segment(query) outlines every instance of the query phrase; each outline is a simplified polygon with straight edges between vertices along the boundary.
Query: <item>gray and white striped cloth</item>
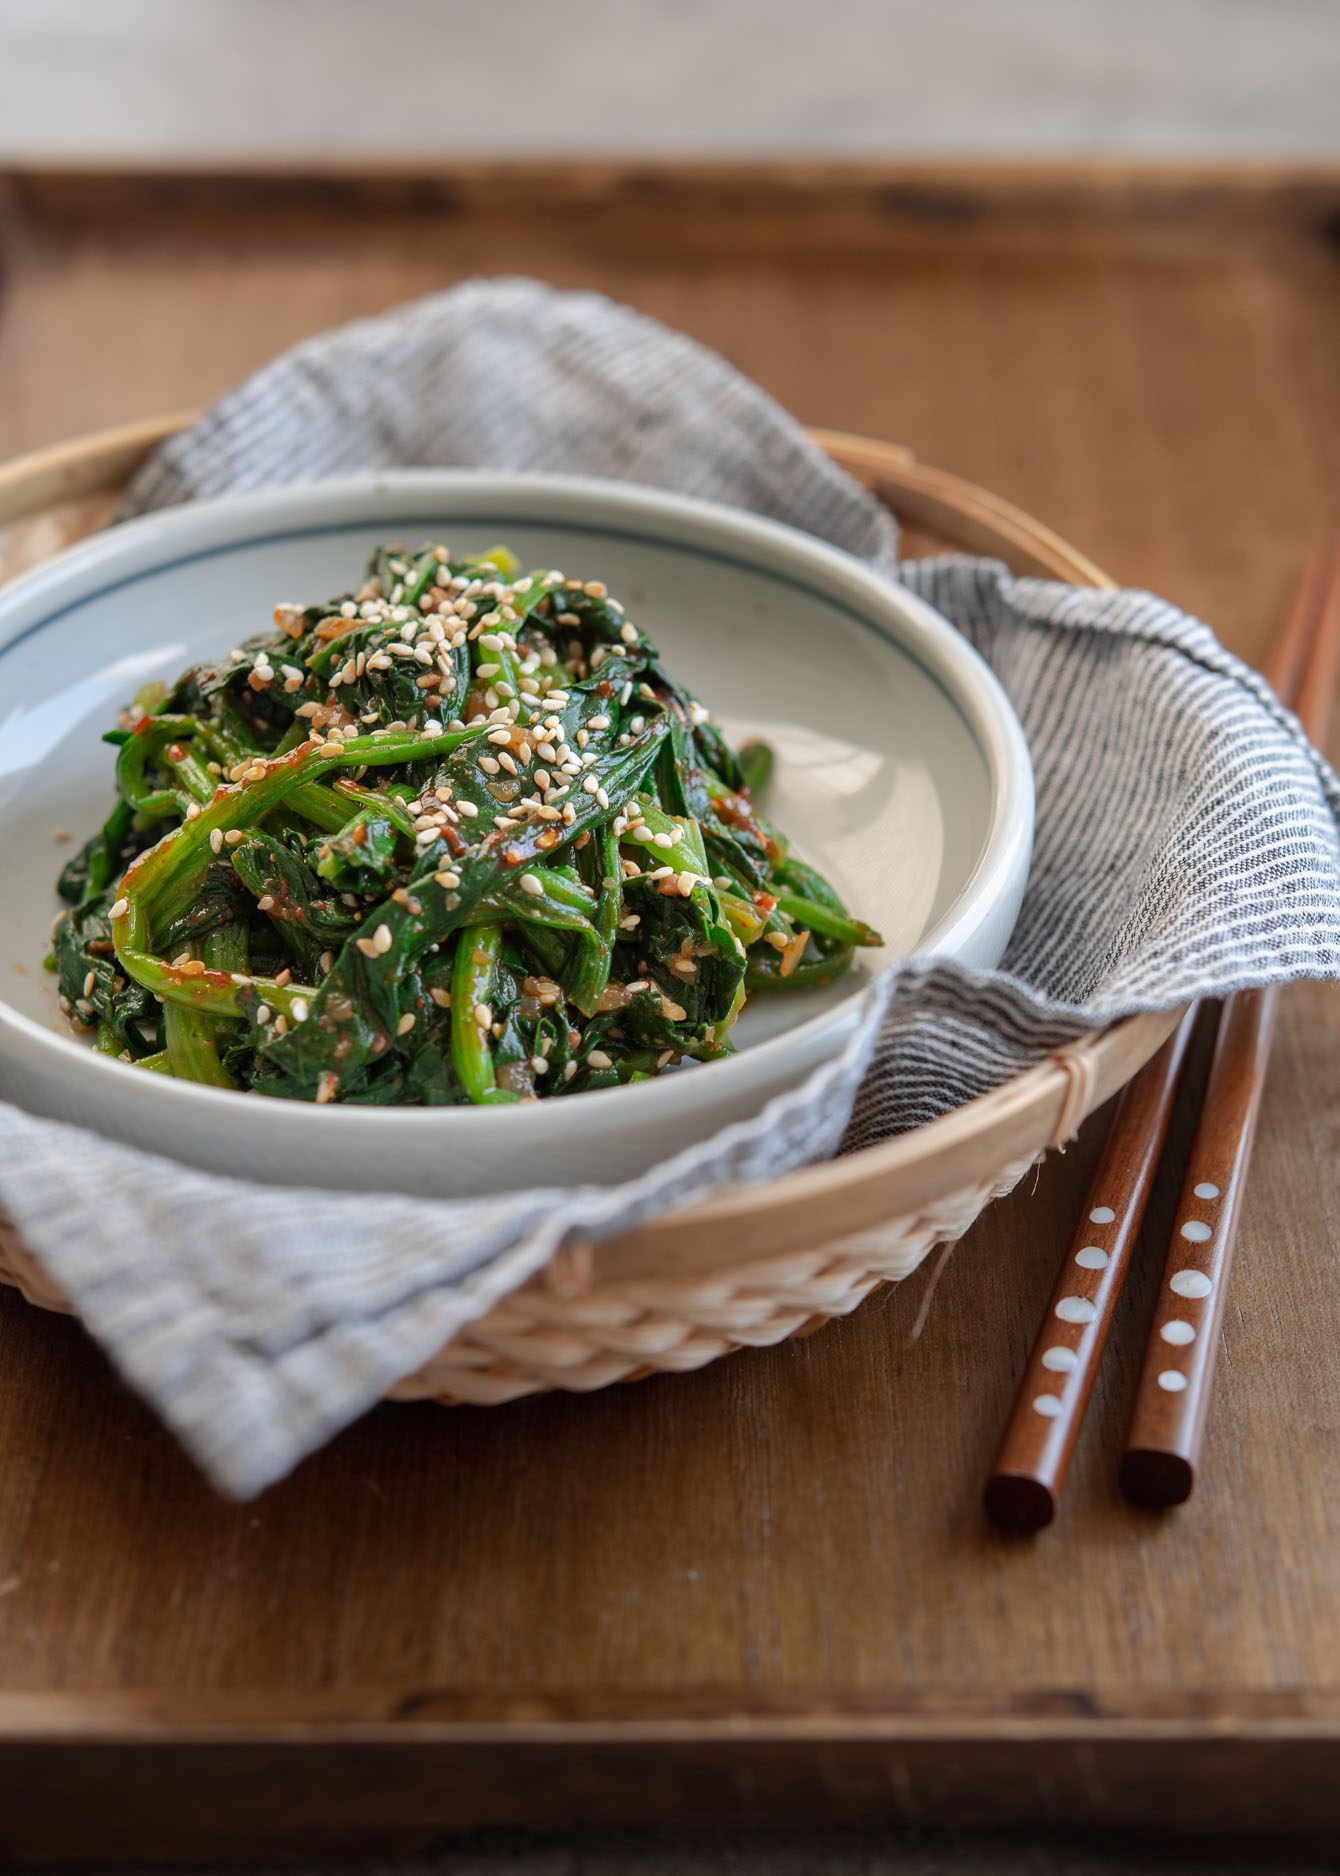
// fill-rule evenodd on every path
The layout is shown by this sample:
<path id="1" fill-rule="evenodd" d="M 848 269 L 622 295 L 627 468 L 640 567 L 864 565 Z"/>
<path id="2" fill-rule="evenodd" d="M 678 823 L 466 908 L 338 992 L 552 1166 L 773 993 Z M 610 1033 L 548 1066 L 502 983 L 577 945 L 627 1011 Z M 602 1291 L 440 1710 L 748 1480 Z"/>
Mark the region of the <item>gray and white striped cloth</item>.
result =
<path id="1" fill-rule="evenodd" d="M 1247 986 L 1340 972 L 1340 784 L 1269 690 L 1198 622 L 1146 593 L 1085 591 L 1010 576 L 999 563 L 956 556 L 896 567 L 896 533 L 885 511 L 819 453 L 791 419 L 721 359 L 627 308 L 523 280 L 477 281 L 309 341 L 263 370 L 157 455 L 133 483 L 126 511 L 377 466 L 466 464 L 625 476 L 752 508 L 822 535 L 901 578 L 955 622 L 998 674 L 1024 723 L 1037 773 L 1037 834 L 1031 881 L 1004 968 L 986 975 L 927 959 L 892 968 L 866 995 L 863 1022 L 844 1054 L 758 1116 L 624 1186 L 449 1203 L 266 1188 L 215 1178 L 7 1108 L 0 1123 L 0 1203 L 131 1383 L 150 1398 L 223 1491 L 246 1497 L 277 1478 L 544 1262 L 566 1237 L 607 1235 L 664 1206 L 886 1137 L 978 1095 L 1082 1032 L 1126 1014 Z"/>

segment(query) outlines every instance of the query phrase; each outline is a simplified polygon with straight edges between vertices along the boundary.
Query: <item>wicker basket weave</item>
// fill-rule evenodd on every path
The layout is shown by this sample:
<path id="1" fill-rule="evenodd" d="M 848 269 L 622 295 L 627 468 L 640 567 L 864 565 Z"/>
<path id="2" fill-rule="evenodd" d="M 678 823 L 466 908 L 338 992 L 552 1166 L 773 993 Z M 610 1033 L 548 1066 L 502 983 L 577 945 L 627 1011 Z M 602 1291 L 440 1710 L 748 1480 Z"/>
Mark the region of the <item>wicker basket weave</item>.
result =
<path id="1" fill-rule="evenodd" d="M 878 1285 L 910 1275 L 934 1246 L 961 1236 L 991 1200 L 1006 1193 L 1046 1151 L 1071 1136 L 1088 1113 L 1123 1085 L 1170 1033 L 1179 1012 L 1136 1017 L 1070 1046 L 988 1095 L 893 1141 L 653 1219 L 614 1240 L 565 1248 L 541 1273 L 461 1330 L 429 1363 L 393 1388 L 391 1397 L 493 1405 L 548 1388 L 587 1391 L 660 1372 L 686 1372 L 739 1348 L 771 1345 L 849 1313 Z M 814 439 L 889 505 L 903 523 L 946 544 L 999 555 L 1015 569 L 1091 585 L 1112 585 L 1107 576 L 1059 537 L 1011 505 L 888 444 L 818 431 Z M 180 415 L 94 435 L 0 467 L 0 580 L 106 523 L 111 497 L 150 450 L 189 419 Z M 0 1276 L 40 1307 L 67 1311 L 69 1304 L 0 1216 Z"/>

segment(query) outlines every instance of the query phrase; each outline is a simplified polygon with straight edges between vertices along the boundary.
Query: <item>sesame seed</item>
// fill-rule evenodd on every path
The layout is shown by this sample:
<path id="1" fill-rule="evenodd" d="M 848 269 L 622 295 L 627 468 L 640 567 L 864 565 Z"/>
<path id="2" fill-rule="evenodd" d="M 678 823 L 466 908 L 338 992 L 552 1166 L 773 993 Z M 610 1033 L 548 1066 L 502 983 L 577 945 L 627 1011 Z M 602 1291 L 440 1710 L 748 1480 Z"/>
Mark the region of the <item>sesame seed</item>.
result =
<path id="1" fill-rule="evenodd" d="M 399 1018 L 396 1032 L 398 1036 L 408 1035 L 414 1028 L 417 1020 L 414 1012 L 407 1012 Z"/>
<path id="2" fill-rule="evenodd" d="M 610 719 L 602 714 L 589 718 L 587 728 L 594 730 L 603 730 L 610 727 Z"/>
<path id="3" fill-rule="evenodd" d="M 210 832 L 209 843 L 212 850 L 217 856 L 221 851 L 223 846 L 223 831 L 217 827 Z"/>
<path id="4" fill-rule="evenodd" d="M 273 1016 L 273 1010 L 266 1004 L 262 1003 L 257 1007 L 255 1021 L 262 1026 L 271 1023 Z"/>
<path id="5" fill-rule="evenodd" d="M 599 1070 L 609 1069 L 614 1066 L 611 1057 L 603 1051 L 598 1049 L 593 1049 L 586 1058 L 588 1065 Z"/>
<path id="6" fill-rule="evenodd" d="M 318 1080 L 315 1099 L 318 1104 L 325 1104 L 333 1100 L 338 1086 L 338 1076 L 331 1071 L 323 1071 Z"/>
<path id="7" fill-rule="evenodd" d="M 124 896 L 117 899 L 110 908 L 108 917 L 115 919 L 125 916 L 129 909 L 129 900 Z"/>
<path id="8" fill-rule="evenodd" d="M 357 937 L 355 941 L 356 947 L 363 955 L 374 960 L 379 954 L 376 946 L 373 940 L 363 937 Z"/>
<path id="9" fill-rule="evenodd" d="M 292 1000 L 290 1007 L 291 1016 L 295 1022 L 302 1023 L 307 1021 L 310 1013 L 310 1006 L 306 998 L 297 997 Z"/>
<path id="10" fill-rule="evenodd" d="M 682 872 L 677 877 L 677 885 L 681 896 L 690 897 L 697 882 L 697 876 L 688 872 Z"/>
<path id="11" fill-rule="evenodd" d="M 476 1004 L 473 1009 L 473 1018 L 478 1027 L 482 1029 L 489 1029 L 492 1024 L 492 1012 L 489 1005 L 481 1002 Z"/>
<path id="12" fill-rule="evenodd" d="M 573 1078 L 577 1071 L 577 1063 L 571 1059 L 565 1066 L 561 1075 L 561 1080 L 566 1082 Z"/>
<path id="13" fill-rule="evenodd" d="M 530 1065 L 534 1074 L 542 1076 L 549 1072 L 549 1065 L 546 1059 L 541 1055 L 533 1055 L 530 1059 Z"/>
<path id="14" fill-rule="evenodd" d="M 460 875 L 454 871 L 444 868 L 433 875 L 436 884 L 447 890 L 458 888 L 461 883 Z"/>
<path id="15" fill-rule="evenodd" d="M 459 813 L 469 818 L 475 818 L 479 811 L 477 805 L 464 799 L 457 803 Z"/>
<path id="16" fill-rule="evenodd" d="M 639 635 L 636 627 L 627 621 L 621 628 L 620 635 L 623 642 L 630 645 L 636 643 Z"/>

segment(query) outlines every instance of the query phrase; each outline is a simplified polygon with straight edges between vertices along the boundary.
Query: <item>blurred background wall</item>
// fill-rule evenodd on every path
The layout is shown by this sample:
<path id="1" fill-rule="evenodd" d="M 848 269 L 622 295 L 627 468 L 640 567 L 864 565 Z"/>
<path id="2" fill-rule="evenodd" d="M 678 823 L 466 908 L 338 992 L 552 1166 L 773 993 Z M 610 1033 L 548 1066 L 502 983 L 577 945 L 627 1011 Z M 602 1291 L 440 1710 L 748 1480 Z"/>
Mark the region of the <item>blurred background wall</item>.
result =
<path id="1" fill-rule="evenodd" d="M 311 158 L 622 156 L 776 157 L 1037 156 L 1332 159 L 1340 156 L 1340 0 L 144 0 L 0 0 L 0 161 Z"/>

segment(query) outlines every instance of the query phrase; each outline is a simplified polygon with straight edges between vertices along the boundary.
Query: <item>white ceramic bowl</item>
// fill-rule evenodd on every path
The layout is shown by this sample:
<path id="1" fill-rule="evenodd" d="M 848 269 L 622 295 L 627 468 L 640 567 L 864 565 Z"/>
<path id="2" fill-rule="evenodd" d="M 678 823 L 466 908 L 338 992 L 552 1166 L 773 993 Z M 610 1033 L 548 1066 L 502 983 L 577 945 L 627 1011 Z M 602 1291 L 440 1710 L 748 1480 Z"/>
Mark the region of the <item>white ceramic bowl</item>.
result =
<path id="1" fill-rule="evenodd" d="M 205 1167 L 283 1183 L 459 1196 L 530 1183 L 611 1182 L 758 1110 L 837 1050 L 851 1029 L 854 996 L 890 958 L 929 951 L 983 967 L 999 961 L 1017 914 L 1032 852 L 1033 788 L 1026 743 L 1006 698 L 986 666 L 938 613 L 851 557 L 802 533 L 748 514 L 637 486 L 578 479 L 457 471 L 406 471 L 218 499 L 140 519 L 90 539 L 0 593 L 0 1098 Z M 767 812 L 887 942 L 826 991 L 754 999 L 735 1029 L 738 1055 L 629 1087 L 511 1109 L 374 1109 L 294 1103 L 175 1082 L 98 1055 L 69 1032 L 42 961 L 57 901 L 53 879 L 73 846 L 56 844 L 55 829 L 84 841 L 111 808 L 114 752 L 99 737 L 135 689 L 264 628 L 277 601 L 322 599 L 358 583 L 366 551 L 379 539 L 444 539 L 463 552 L 506 541 L 524 561 L 604 580 L 659 645 L 670 669 L 700 695 L 733 740 L 760 733 L 778 752 Z"/>

